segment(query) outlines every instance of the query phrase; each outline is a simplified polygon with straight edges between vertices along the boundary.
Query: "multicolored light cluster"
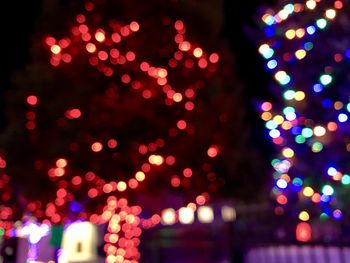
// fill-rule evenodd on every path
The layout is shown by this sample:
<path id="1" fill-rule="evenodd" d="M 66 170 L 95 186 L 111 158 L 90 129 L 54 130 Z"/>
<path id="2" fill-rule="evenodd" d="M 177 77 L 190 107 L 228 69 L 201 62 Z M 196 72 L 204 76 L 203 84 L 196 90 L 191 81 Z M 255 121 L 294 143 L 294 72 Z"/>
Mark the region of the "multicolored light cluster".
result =
<path id="1" fill-rule="evenodd" d="M 274 103 L 265 102 L 260 105 L 261 117 L 264 121 L 270 137 L 280 153 L 271 163 L 275 171 L 273 175 L 275 182 L 272 193 L 276 200 L 277 206 L 274 213 L 281 215 L 286 212 L 302 221 L 308 222 L 318 217 L 322 219 L 331 218 L 338 220 L 342 218 L 347 200 L 345 193 L 350 182 L 350 167 L 347 161 L 350 150 L 350 128 L 348 122 L 350 107 L 350 91 L 345 87 L 349 85 L 349 75 L 346 71 L 350 61 L 350 49 L 346 39 L 349 35 L 346 22 L 348 18 L 349 3 L 342 1 L 335 1 L 307 0 L 309 1 L 284 4 L 280 10 L 276 12 L 268 9 L 262 17 L 264 33 L 264 41 L 258 49 L 261 55 L 267 60 L 266 65 L 267 69 L 271 71 L 278 85 L 272 83 L 271 87 L 278 100 Z M 303 237 L 300 241 L 310 241 L 311 235 L 307 238 Z"/>

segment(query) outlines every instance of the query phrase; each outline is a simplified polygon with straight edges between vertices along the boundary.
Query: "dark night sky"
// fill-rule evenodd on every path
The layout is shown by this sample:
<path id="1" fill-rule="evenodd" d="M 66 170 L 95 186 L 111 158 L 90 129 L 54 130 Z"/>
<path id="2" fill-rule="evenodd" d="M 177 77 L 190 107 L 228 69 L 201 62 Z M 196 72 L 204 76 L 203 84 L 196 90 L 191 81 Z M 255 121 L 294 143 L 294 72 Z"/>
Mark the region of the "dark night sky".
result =
<path id="1" fill-rule="evenodd" d="M 261 151 L 268 160 L 272 151 L 271 146 L 265 136 L 263 124 L 255 110 L 252 102 L 255 98 L 260 100 L 268 98 L 270 95 L 267 88 L 267 83 L 270 78 L 263 66 L 263 61 L 258 54 L 253 42 L 247 37 L 243 28 L 247 26 L 256 27 L 256 21 L 254 21 L 254 15 L 261 4 L 271 4 L 274 0 L 267 0 L 263 1 L 259 0 L 243 1 L 225 0 L 225 24 L 223 32 L 223 36 L 229 40 L 232 49 L 237 58 L 238 70 L 245 87 L 244 93 L 246 104 L 246 113 L 251 132 L 251 143 Z M 3 92 L 10 86 L 10 76 L 14 71 L 22 68 L 28 63 L 29 57 L 29 49 L 32 34 L 35 28 L 35 19 L 39 16 L 42 0 L 34 0 L 30 1 L 5 1 L 2 5 L 2 9 L 4 13 L 9 14 L 9 17 L 1 16 L 2 31 L 3 37 L 1 42 L 2 58 L 2 67 L 0 83 L 0 113 L 1 123 L 0 128 L 3 128 L 6 122 L 3 112 L 4 104 Z"/>

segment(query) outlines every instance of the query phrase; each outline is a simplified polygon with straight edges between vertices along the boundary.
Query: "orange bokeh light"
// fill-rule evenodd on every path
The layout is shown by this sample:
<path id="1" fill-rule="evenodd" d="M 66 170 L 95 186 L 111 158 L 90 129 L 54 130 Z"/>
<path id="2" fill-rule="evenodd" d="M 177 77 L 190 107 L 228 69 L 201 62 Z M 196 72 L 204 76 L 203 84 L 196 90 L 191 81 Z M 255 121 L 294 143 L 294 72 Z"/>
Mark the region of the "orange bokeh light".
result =
<path id="1" fill-rule="evenodd" d="M 62 168 L 66 167 L 68 163 L 66 159 L 62 158 L 58 159 L 56 162 L 56 166 L 60 168 Z"/>
<path id="2" fill-rule="evenodd" d="M 191 49 L 191 45 L 190 42 L 186 41 L 183 42 L 179 44 L 179 49 L 182 51 L 189 51 Z"/>
<path id="3" fill-rule="evenodd" d="M 92 151 L 96 152 L 100 152 L 103 148 L 103 146 L 100 142 L 96 142 L 94 143 L 93 143 L 91 147 Z"/>
<path id="4" fill-rule="evenodd" d="M 132 21 L 130 24 L 130 27 L 131 31 L 136 32 L 138 31 L 140 27 L 138 23 L 136 21 Z"/>
<path id="5" fill-rule="evenodd" d="M 338 125 L 334 122 L 329 122 L 327 126 L 328 130 L 331 131 L 336 131 L 338 127 Z"/>
<path id="6" fill-rule="evenodd" d="M 180 93 L 175 93 L 173 96 L 173 100 L 176 102 L 181 102 L 183 98 L 182 94 Z"/>
<path id="7" fill-rule="evenodd" d="M 65 173 L 65 172 L 64 168 L 55 168 L 54 171 L 54 175 L 58 177 L 60 177 L 64 175 Z"/>
<path id="8" fill-rule="evenodd" d="M 96 47 L 95 44 L 91 43 L 87 43 L 89 44 L 86 44 L 86 50 L 90 53 L 94 53 L 96 51 Z"/>
<path id="9" fill-rule="evenodd" d="M 219 150 L 217 146 L 216 145 L 212 145 L 212 147 L 211 145 L 207 151 L 208 156 L 212 158 L 216 157 L 218 154 Z"/>

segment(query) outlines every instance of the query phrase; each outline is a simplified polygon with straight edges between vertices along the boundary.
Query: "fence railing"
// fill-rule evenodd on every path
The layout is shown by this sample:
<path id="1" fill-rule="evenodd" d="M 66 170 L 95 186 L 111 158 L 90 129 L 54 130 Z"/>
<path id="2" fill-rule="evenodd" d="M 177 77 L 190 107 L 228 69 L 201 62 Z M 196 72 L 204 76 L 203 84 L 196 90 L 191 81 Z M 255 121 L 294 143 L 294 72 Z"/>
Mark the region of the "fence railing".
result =
<path id="1" fill-rule="evenodd" d="M 277 246 L 273 246 L 259 247 L 252 248 L 247 251 L 245 259 L 245 263 L 331 263 L 350 263 L 350 246 L 348 247 L 323 246 L 317 245 L 313 246 L 305 245 L 285 245 Z"/>

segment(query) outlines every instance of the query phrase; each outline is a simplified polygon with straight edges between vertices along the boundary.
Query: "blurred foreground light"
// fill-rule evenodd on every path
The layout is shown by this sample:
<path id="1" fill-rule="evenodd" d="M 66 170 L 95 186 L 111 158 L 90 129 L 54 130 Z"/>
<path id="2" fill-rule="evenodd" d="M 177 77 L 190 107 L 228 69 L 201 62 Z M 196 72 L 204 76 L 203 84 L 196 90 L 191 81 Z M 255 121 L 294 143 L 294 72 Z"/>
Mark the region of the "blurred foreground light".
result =
<path id="1" fill-rule="evenodd" d="M 207 206 L 200 206 L 197 211 L 198 215 L 198 220 L 202 223 L 212 223 L 214 219 L 214 215 L 213 210 L 211 207 Z"/>
<path id="2" fill-rule="evenodd" d="M 221 210 L 222 218 L 225 222 L 233 222 L 236 218 L 236 211 L 233 207 L 227 206 L 223 206 Z"/>
<path id="3" fill-rule="evenodd" d="M 192 209 L 188 207 L 183 207 L 179 209 L 179 219 L 180 223 L 185 224 L 189 224 L 193 223 L 194 219 L 194 213 L 193 209 Z"/>
<path id="4" fill-rule="evenodd" d="M 163 210 L 161 216 L 161 223 L 164 225 L 173 225 L 176 221 L 175 209 L 169 208 Z"/>
<path id="5" fill-rule="evenodd" d="M 41 239 L 43 237 L 49 234 L 50 230 L 49 226 L 45 224 L 40 225 L 40 226 L 34 223 L 28 223 L 30 224 L 26 225 L 21 229 L 19 231 L 18 235 L 22 237 L 28 237 L 29 242 L 32 244 L 37 244 Z"/>
<path id="6" fill-rule="evenodd" d="M 311 240 L 311 235 L 312 231 L 310 225 L 310 224 L 303 222 L 301 223 L 299 223 L 296 228 L 296 239 L 299 241 L 303 242 L 307 242 Z"/>

